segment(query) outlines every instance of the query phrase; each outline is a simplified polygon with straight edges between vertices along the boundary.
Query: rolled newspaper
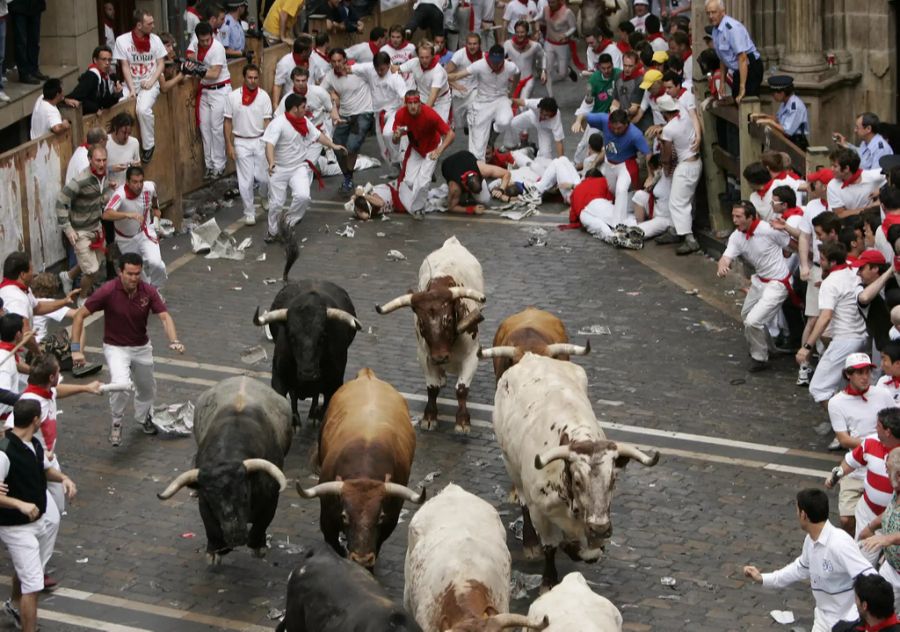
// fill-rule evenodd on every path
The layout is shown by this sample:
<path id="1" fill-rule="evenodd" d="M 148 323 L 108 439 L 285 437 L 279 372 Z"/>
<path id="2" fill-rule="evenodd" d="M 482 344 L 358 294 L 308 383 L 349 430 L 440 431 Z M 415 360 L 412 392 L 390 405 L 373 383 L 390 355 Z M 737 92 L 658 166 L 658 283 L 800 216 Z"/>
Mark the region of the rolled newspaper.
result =
<path id="1" fill-rule="evenodd" d="M 129 391 L 133 390 L 133 383 L 129 382 L 122 383 L 102 384 L 100 388 L 101 393 L 116 392 L 125 391 Z"/>

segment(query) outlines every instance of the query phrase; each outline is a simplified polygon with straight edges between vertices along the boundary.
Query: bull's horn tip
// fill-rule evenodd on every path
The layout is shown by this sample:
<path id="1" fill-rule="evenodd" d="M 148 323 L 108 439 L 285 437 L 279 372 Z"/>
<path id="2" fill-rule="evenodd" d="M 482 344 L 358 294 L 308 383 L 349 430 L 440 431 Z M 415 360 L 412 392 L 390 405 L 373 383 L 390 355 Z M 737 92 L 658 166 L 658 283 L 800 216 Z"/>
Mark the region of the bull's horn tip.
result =
<path id="1" fill-rule="evenodd" d="M 541 459 L 541 458 L 540 454 L 536 454 L 534 460 L 534 465 L 537 470 L 539 470 L 543 469 L 544 465 Z"/>
<path id="2" fill-rule="evenodd" d="M 591 349 L 591 345 L 590 338 L 588 338 L 586 339 L 585 350 L 585 354 L 590 353 Z"/>
<path id="3" fill-rule="evenodd" d="M 660 452 L 658 451 L 653 451 L 648 466 L 652 466 L 657 465 L 660 459 Z"/>
<path id="4" fill-rule="evenodd" d="M 259 306 L 257 306 L 254 313 L 253 320 L 253 324 L 258 325 L 259 325 Z"/>
<path id="5" fill-rule="evenodd" d="M 477 351 L 477 358 L 479 359 L 483 359 L 483 348 L 480 344 Z"/>
<path id="6" fill-rule="evenodd" d="M 159 491 L 156 495 L 159 500 L 166 500 L 166 497 L 160 492 Z"/>
<path id="7" fill-rule="evenodd" d="M 376 313 L 381 314 L 383 314 L 383 310 L 381 305 L 376 303 L 375 308 Z"/>

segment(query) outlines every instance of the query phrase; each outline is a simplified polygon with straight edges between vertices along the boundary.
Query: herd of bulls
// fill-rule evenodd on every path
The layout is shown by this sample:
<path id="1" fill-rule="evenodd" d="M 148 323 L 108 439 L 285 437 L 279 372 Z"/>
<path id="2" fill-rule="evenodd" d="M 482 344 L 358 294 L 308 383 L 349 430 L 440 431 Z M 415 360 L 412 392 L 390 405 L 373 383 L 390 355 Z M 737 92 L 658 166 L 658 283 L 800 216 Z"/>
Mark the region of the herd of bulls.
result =
<path id="1" fill-rule="evenodd" d="M 497 381 L 493 419 L 494 431 L 523 510 L 523 551 L 530 560 L 544 555 L 543 589 L 552 588 L 533 603 L 527 616 L 508 614 L 511 560 L 504 527 L 496 508 L 452 483 L 426 503 L 426 491 L 408 488 L 417 439 L 406 401 L 395 388 L 364 367 L 353 380 L 343 383 L 349 347 L 361 326 L 347 292 L 332 283 L 316 281 L 287 282 L 268 311 L 254 314 L 253 323 L 268 326 L 275 343 L 271 388 L 244 376 L 227 379 L 206 391 L 196 403 L 194 433 L 198 448 L 194 468 L 179 475 L 158 497 L 165 500 L 185 486 L 195 489 L 207 537 L 207 559 L 214 564 L 233 548 L 247 544 L 257 556 L 266 554 L 266 532 L 287 483 L 282 467 L 298 423 L 297 400 L 311 398 L 310 419 L 320 420 L 317 456 L 319 483 L 308 489 L 296 484 L 300 497 L 320 500 L 320 527 L 326 544 L 309 547 L 289 579 L 286 614 L 278 630 L 380 632 L 388 631 L 469 632 L 518 628 L 573 632 L 621 630 L 621 615 L 609 601 L 591 591 L 580 573 L 570 573 L 560 584 L 554 558 L 559 547 L 574 560 L 597 562 L 612 532 L 610 505 L 616 474 L 631 458 L 650 467 L 658 462 L 658 453 L 647 454 L 631 445 L 607 440 L 591 408 L 585 370 L 566 360 L 591 349 L 570 344 L 563 323 L 552 314 L 531 307 L 502 321 L 490 349 L 479 349 L 477 332 L 485 297 L 481 263 L 453 236 L 421 263 L 417 289 L 376 307 L 380 315 L 408 306 L 414 312 L 418 359 L 425 374 L 428 397 L 421 426 L 427 430 L 437 423 L 437 397 L 448 372 L 458 375 L 456 431 L 469 433 L 470 419 L 466 403 L 479 358 L 492 358 Z M 380 548 L 396 528 L 404 501 L 422 505 L 409 524 L 403 608 L 393 603 L 372 575 Z"/>

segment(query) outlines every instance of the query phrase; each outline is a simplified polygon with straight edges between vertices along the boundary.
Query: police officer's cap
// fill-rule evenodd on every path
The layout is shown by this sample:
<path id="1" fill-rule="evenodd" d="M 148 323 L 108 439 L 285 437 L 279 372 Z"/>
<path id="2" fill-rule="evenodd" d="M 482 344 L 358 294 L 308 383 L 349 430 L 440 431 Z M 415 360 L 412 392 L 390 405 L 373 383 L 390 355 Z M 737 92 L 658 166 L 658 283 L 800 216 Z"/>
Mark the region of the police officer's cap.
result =
<path id="1" fill-rule="evenodd" d="M 773 90 L 778 91 L 782 91 L 793 87 L 794 83 L 793 77 L 786 75 L 778 75 L 769 77 L 768 82 L 768 86 Z"/>
<path id="2" fill-rule="evenodd" d="M 900 166 L 900 155 L 891 154 L 882 156 L 879 160 L 879 165 L 881 169 L 884 174 L 888 174 L 893 168 Z"/>

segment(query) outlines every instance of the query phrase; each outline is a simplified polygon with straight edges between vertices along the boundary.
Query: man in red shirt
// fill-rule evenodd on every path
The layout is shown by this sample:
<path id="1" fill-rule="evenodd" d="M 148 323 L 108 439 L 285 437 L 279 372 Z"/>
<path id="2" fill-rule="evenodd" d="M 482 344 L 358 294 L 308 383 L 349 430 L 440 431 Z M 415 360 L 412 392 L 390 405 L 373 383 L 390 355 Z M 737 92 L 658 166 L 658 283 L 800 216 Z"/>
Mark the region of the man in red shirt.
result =
<path id="1" fill-rule="evenodd" d="M 403 136 L 408 136 L 409 146 L 404 157 L 397 183 L 400 200 L 408 212 L 415 215 L 423 213 L 437 159 L 456 137 L 453 131 L 434 109 L 422 103 L 417 90 L 410 90 L 405 95 L 404 106 L 399 109 L 394 119 L 392 140 L 394 144 L 399 144 Z"/>
<path id="2" fill-rule="evenodd" d="M 81 340 L 85 316 L 101 310 L 105 313 L 103 349 L 110 373 L 110 383 L 116 385 L 133 383 L 135 392 L 134 399 L 135 418 L 146 434 L 156 434 L 157 430 L 152 421 L 152 408 L 156 390 L 153 362 L 152 348 L 147 331 L 147 322 L 151 312 L 158 315 L 170 342 L 169 348 L 179 353 L 184 353 L 184 347 L 178 339 L 175 324 L 155 287 L 141 280 L 143 261 L 140 255 L 126 252 L 119 260 L 119 278 L 107 282 L 96 291 L 75 314 L 73 321 L 73 340 Z M 128 390 L 112 390 L 109 395 L 112 417 L 109 441 L 115 447 L 120 445 L 122 438 L 122 421 L 130 395 Z M 71 345 L 73 363 L 76 367 L 85 364 L 84 352 L 74 341 Z"/>

